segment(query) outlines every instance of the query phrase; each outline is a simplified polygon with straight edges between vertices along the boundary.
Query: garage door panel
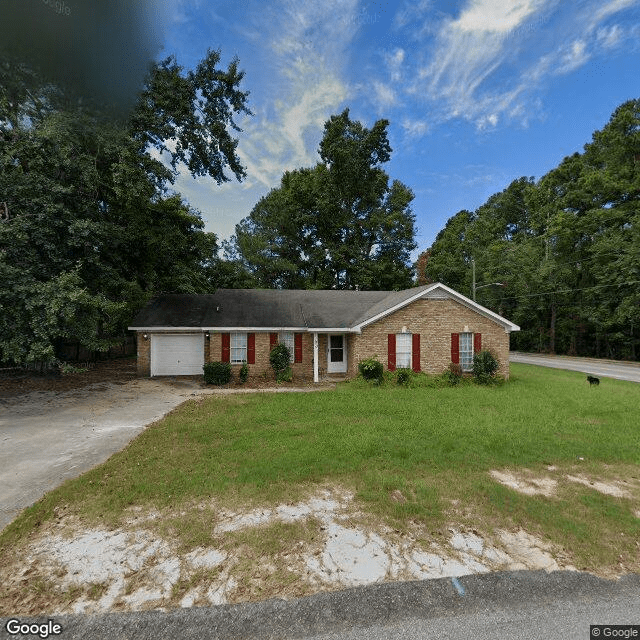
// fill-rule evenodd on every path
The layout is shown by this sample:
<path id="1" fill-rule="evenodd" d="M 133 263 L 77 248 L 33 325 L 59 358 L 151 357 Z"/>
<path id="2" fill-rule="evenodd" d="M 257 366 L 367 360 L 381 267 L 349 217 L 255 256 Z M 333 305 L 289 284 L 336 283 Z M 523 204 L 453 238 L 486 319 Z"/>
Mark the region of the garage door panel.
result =
<path id="1" fill-rule="evenodd" d="M 204 335 L 198 334 L 160 335 L 151 335 L 151 376 L 176 375 L 198 375 L 203 373 L 204 355 Z"/>

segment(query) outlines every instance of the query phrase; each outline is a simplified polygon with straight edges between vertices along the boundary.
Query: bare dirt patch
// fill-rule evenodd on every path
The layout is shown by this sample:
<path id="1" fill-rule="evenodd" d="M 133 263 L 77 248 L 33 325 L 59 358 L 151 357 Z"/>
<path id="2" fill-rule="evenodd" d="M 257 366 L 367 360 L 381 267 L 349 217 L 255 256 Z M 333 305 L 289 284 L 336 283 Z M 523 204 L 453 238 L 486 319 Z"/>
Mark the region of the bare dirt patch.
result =
<path id="1" fill-rule="evenodd" d="M 565 478 L 571 482 L 578 483 L 593 489 L 603 494 L 610 495 L 615 497 L 628 498 L 632 497 L 630 490 L 630 483 L 625 481 L 615 480 L 609 481 L 591 480 L 583 475 L 579 475 L 575 476 L 566 474 Z"/>
<path id="2" fill-rule="evenodd" d="M 555 496 L 561 486 L 566 487 L 573 483 L 585 486 L 605 495 L 621 498 L 632 499 L 636 498 L 640 500 L 640 480 L 632 477 L 626 478 L 597 478 L 589 477 L 583 473 L 572 471 L 568 473 L 553 466 L 548 466 L 547 470 L 554 473 L 555 477 L 539 476 L 529 469 L 521 469 L 517 471 L 507 470 L 491 470 L 490 474 L 493 479 L 507 487 L 526 495 L 543 495 L 549 497 Z M 603 474 L 608 475 L 607 469 L 603 469 Z"/>
<path id="3" fill-rule="evenodd" d="M 489 473 L 495 480 L 504 485 L 526 495 L 540 495 L 551 496 L 555 494 L 557 485 L 557 480 L 547 477 L 536 477 L 533 473 L 528 470 L 520 470 L 516 472 L 505 470 L 503 471 L 493 470 Z"/>
<path id="4" fill-rule="evenodd" d="M 552 546 L 521 530 L 499 531 L 493 540 L 479 532 L 451 526 L 444 537 L 435 537 L 426 531 L 398 532 L 359 510 L 352 494 L 337 487 L 322 487 L 298 502 L 248 510 L 216 510 L 207 543 L 188 549 L 179 538 L 161 535 L 159 526 L 170 514 L 145 513 L 137 508 L 128 525 L 112 530 L 86 527 L 70 516 L 39 530 L 0 570 L 0 613 L 22 615 L 42 613 L 82 613 L 232 603 L 276 597 L 297 597 L 317 592 L 393 580 L 431 579 L 510 569 L 573 569 L 561 561 Z M 175 513 L 187 523 L 198 506 Z"/>

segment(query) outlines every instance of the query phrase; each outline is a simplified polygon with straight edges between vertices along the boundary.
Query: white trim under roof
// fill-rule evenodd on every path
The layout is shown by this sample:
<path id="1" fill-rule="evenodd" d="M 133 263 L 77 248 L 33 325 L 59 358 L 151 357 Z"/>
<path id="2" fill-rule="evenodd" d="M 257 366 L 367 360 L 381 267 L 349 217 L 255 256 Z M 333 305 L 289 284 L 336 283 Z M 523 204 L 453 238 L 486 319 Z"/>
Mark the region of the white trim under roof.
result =
<path id="1" fill-rule="evenodd" d="M 142 331 L 150 333 L 162 331 L 163 332 L 194 332 L 207 331 L 199 327 L 161 327 L 157 326 L 145 327 L 137 327 L 128 327 L 128 330 L 137 331 Z"/>
<path id="2" fill-rule="evenodd" d="M 310 330 L 305 327 L 224 327 L 201 327 L 197 326 L 187 327 L 172 327 L 152 326 L 150 327 L 128 327 L 128 330 L 150 332 L 172 332 L 176 331 L 181 332 L 246 332 L 282 332 L 286 331 L 293 332 L 306 332 Z"/>
<path id="3" fill-rule="evenodd" d="M 309 328 L 306 330 L 310 332 L 325 333 L 334 333 L 338 334 L 343 333 L 360 333 L 359 329 L 347 327 L 342 327 L 340 328 Z"/>
<path id="4" fill-rule="evenodd" d="M 359 333 L 365 327 L 421 298 L 426 297 L 428 293 L 438 289 L 445 291 L 455 300 L 501 325 L 508 332 L 521 330 L 519 326 L 473 301 L 459 293 L 440 283 L 435 283 L 426 289 L 383 311 L 355 326 L 353 330 Z"/>

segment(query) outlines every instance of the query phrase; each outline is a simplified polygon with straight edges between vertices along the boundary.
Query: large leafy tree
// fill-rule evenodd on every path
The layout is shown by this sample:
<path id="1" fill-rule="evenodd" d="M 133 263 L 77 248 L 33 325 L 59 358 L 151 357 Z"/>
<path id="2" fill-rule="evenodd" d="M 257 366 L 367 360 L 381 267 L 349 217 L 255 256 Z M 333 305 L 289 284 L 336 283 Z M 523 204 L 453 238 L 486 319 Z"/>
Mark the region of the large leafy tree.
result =
<path id="1" fill-rule="evenodd" d="M 618 107 L 605 127 L 595 133 L 582 152 L 568 157 L 536 183 L 530 178 L 517 179 L 505 190 L 492 196 L 474 212 L 460 212 L 451 218 L 432 246 L 424 269 L 426 277 L 444 282 L 464 292 L 470 291 L 471 257 L 475 259 L 477 284 L 503 282 L 506 287 L 485 287 L 477 298 L 480 303 L 506 315 L 521 326 L 522 331 L 513 336 L 512 346 L 522 349 L 637 359 L 640 340 L 640 250 L 640 100 L 631 100 Z"/>
<path id="2" fill-rule="evenodd" d="M 0 63 L 3 76 L 9 79 L 0 93 L 0 201 L 7 204 L 8 218 L 0 223 L 0 362 L 23 362 L 53 359 L 62 341 L 79 341 L 86 349 L 103 350 L 122 335 L 133 312 L 157 291 L 196 292 L 207 290 L 217 252 L 216 235 L 206 232 L 200 215 L 169 190 L 179 163 L 183 161 L 194 175 L 211 175 L 218 183 L 228 179 L 223 170 L 228 165 L 239 180 L 244 174 L 227 128 L 237 128 L 233 115 L 245 111 L 247 94 L 237 88 L 242 76 L 235 60 L 226 72 L 216 69 L 220 54 L 210 53 L 195 71 L 184 74 L 174 61 L 154 65 L 137 107 L 126 120 L 80 107 L 76 101 L 66 101 L 62 90 L 38 80 L 37 72 L 22 63 L 6 59 Z M 152 145 L 165 151 L 169 136 L 179 141 L 170 158 L 171 169 L 150 152 Z M 170 103 L 168 96 L 179 86 L 183 93 Z"/>
<path id="3" fill-rule="evenodd" d="M 410 253 L 415 247 L 414 215 L 410 207 L 413 197 L 412 191 L 398 180 L 391 181 L 381 165 L 389 161 L 391 152 L 387 134 L 388 120 L 378 120 L 371 129 L 349 118 L 349 110 L 327 120 L 319 150 L 321 161 L 314 167 L 285 172 L 280 185 L 260 200 L 249 215 L 236 228 L 237 250 L 248 269 L 261 286 L 291 288 L 353 288 L 390 290 L 410 286 L 412 282 L 412 269 L 409 261 Z"/>

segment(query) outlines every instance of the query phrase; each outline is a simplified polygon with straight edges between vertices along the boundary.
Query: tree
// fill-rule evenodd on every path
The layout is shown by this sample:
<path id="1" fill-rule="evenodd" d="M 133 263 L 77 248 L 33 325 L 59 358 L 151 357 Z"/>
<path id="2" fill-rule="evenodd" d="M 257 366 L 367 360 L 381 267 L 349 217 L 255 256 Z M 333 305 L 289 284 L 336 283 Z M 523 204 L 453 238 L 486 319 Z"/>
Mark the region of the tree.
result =
<path id="1" fill-rule="evenodd" d="M 229 180 L 224 171 L 225 166 L 229 167 L 239 181 L 247 175 L 236 154 L 237 142 L 227 130 L 241 131 L 234 119 L 234 114 L 253 115 L 247 106 L 248 93 L 238 89 L 245 73 L 238 69 L 239 60 L 235 57 L 225 72 L 216 68 L 220 60 L 220 51 L 209 51 L 195 69 L 184 74 L 173 55 L 155 65 L 130 119 L 130 132 L 134 138 L 169 155 L 171 166 L 175 170 L 179 162 L 184 163 L 194 177 L 208 175 L 215 179 L 218 184 Z M 171 140 L 176 146 L 171 150 L 166 143 Z"/>
<path id="2" fill-rule="evenodd" d="M 468 291 L 471 273 L 470 256 L 475 259 L 478 283 L 503 282 L 506 288 L 484 288 L 478 302 L 505 315 L 521 326 L 521 331 L 512 336 L 512 347 L 528 350 L 637 359 L 640 336 L 638 313 L 640 306 L 640 230 L 640 100 L 630 100 L 616 109 L 607 125 L 595 133 L 583 152 L 570 155 L 535 183 L 531 177 L 515 180 L 503 191 L 492 196 L 474 212 L 461 212 L 452 217 L 429 250 L 424 276 L 443 282 L 463 292 Z"/>
<path id="3" fill-rule="evenodd" d="M 262 286 L 289 288 L 353 288 L 386 290 L 411 286 L 413 273 L 409 260 L 411 250 L 415 247 L 414 215 L 409 207 L 414 195 L 408 187 L 395 179 L 389 186 L 389 177 L 380 166 L 390 159 L 391 150 L 386 131 L 389 121 L 379 119 L 370 130 L 349 118 L 349 110 L 333 117 L 326 122 L 319 150 L 321 161 L 314 167 L 285 172 L 279 185 L 256 204 L 250 215 L 237 225 L 235 241 L 243 263 Z"/>
<path id="4" fill-rule="evenodd" d="M 162 102 L 167 95 L 166 68 L 159 64 L 149 78 L 157 93 L 146 91 L 129 122 L 86 109 L 66 107 L 47 96 L 57 96 L 56 88 L 41 87 L 25 65 L 0 64 L 0 68 L 14 79 L 13 89 L 0 94 L 0 199 L 8 205 L 9 219 L 0 223 L 0 362 L 21 363 L 54 358 L 63 340 L 77 341 L 90 350 L 103 350 L 123 336 L 130 318 L 155 292 L 207 292 L 218 251 L 215 234 L 205 232 L 202 217 L 168 189 L 178 162 L 184 160 L 197 175 L 207 173 L 220 182 L 226 179 L 223 169 L 228 161 L 237 177 L 243 173 L 235 155 L 235 143 L 225 130 L 232 112 L 243 107 L 246 95 L 236 88 L 243 75 L 235 71 L 219 74 L 214 70 L 218 57 L 210 54 L 186 80 L 172 66 L 170 79 L 185 90 L 190 85 L 198 100 L 176 100 L 171 114 Z M 174 135 L 181 140 L 171 170 L 150 154 L 149 144 L 167 145 L 162 135 Z M 212 153 L 205 153 L 201 144 L 206 140 L 214 140 Z M 149 131 L 141 128 L 146 121 Z"/>

